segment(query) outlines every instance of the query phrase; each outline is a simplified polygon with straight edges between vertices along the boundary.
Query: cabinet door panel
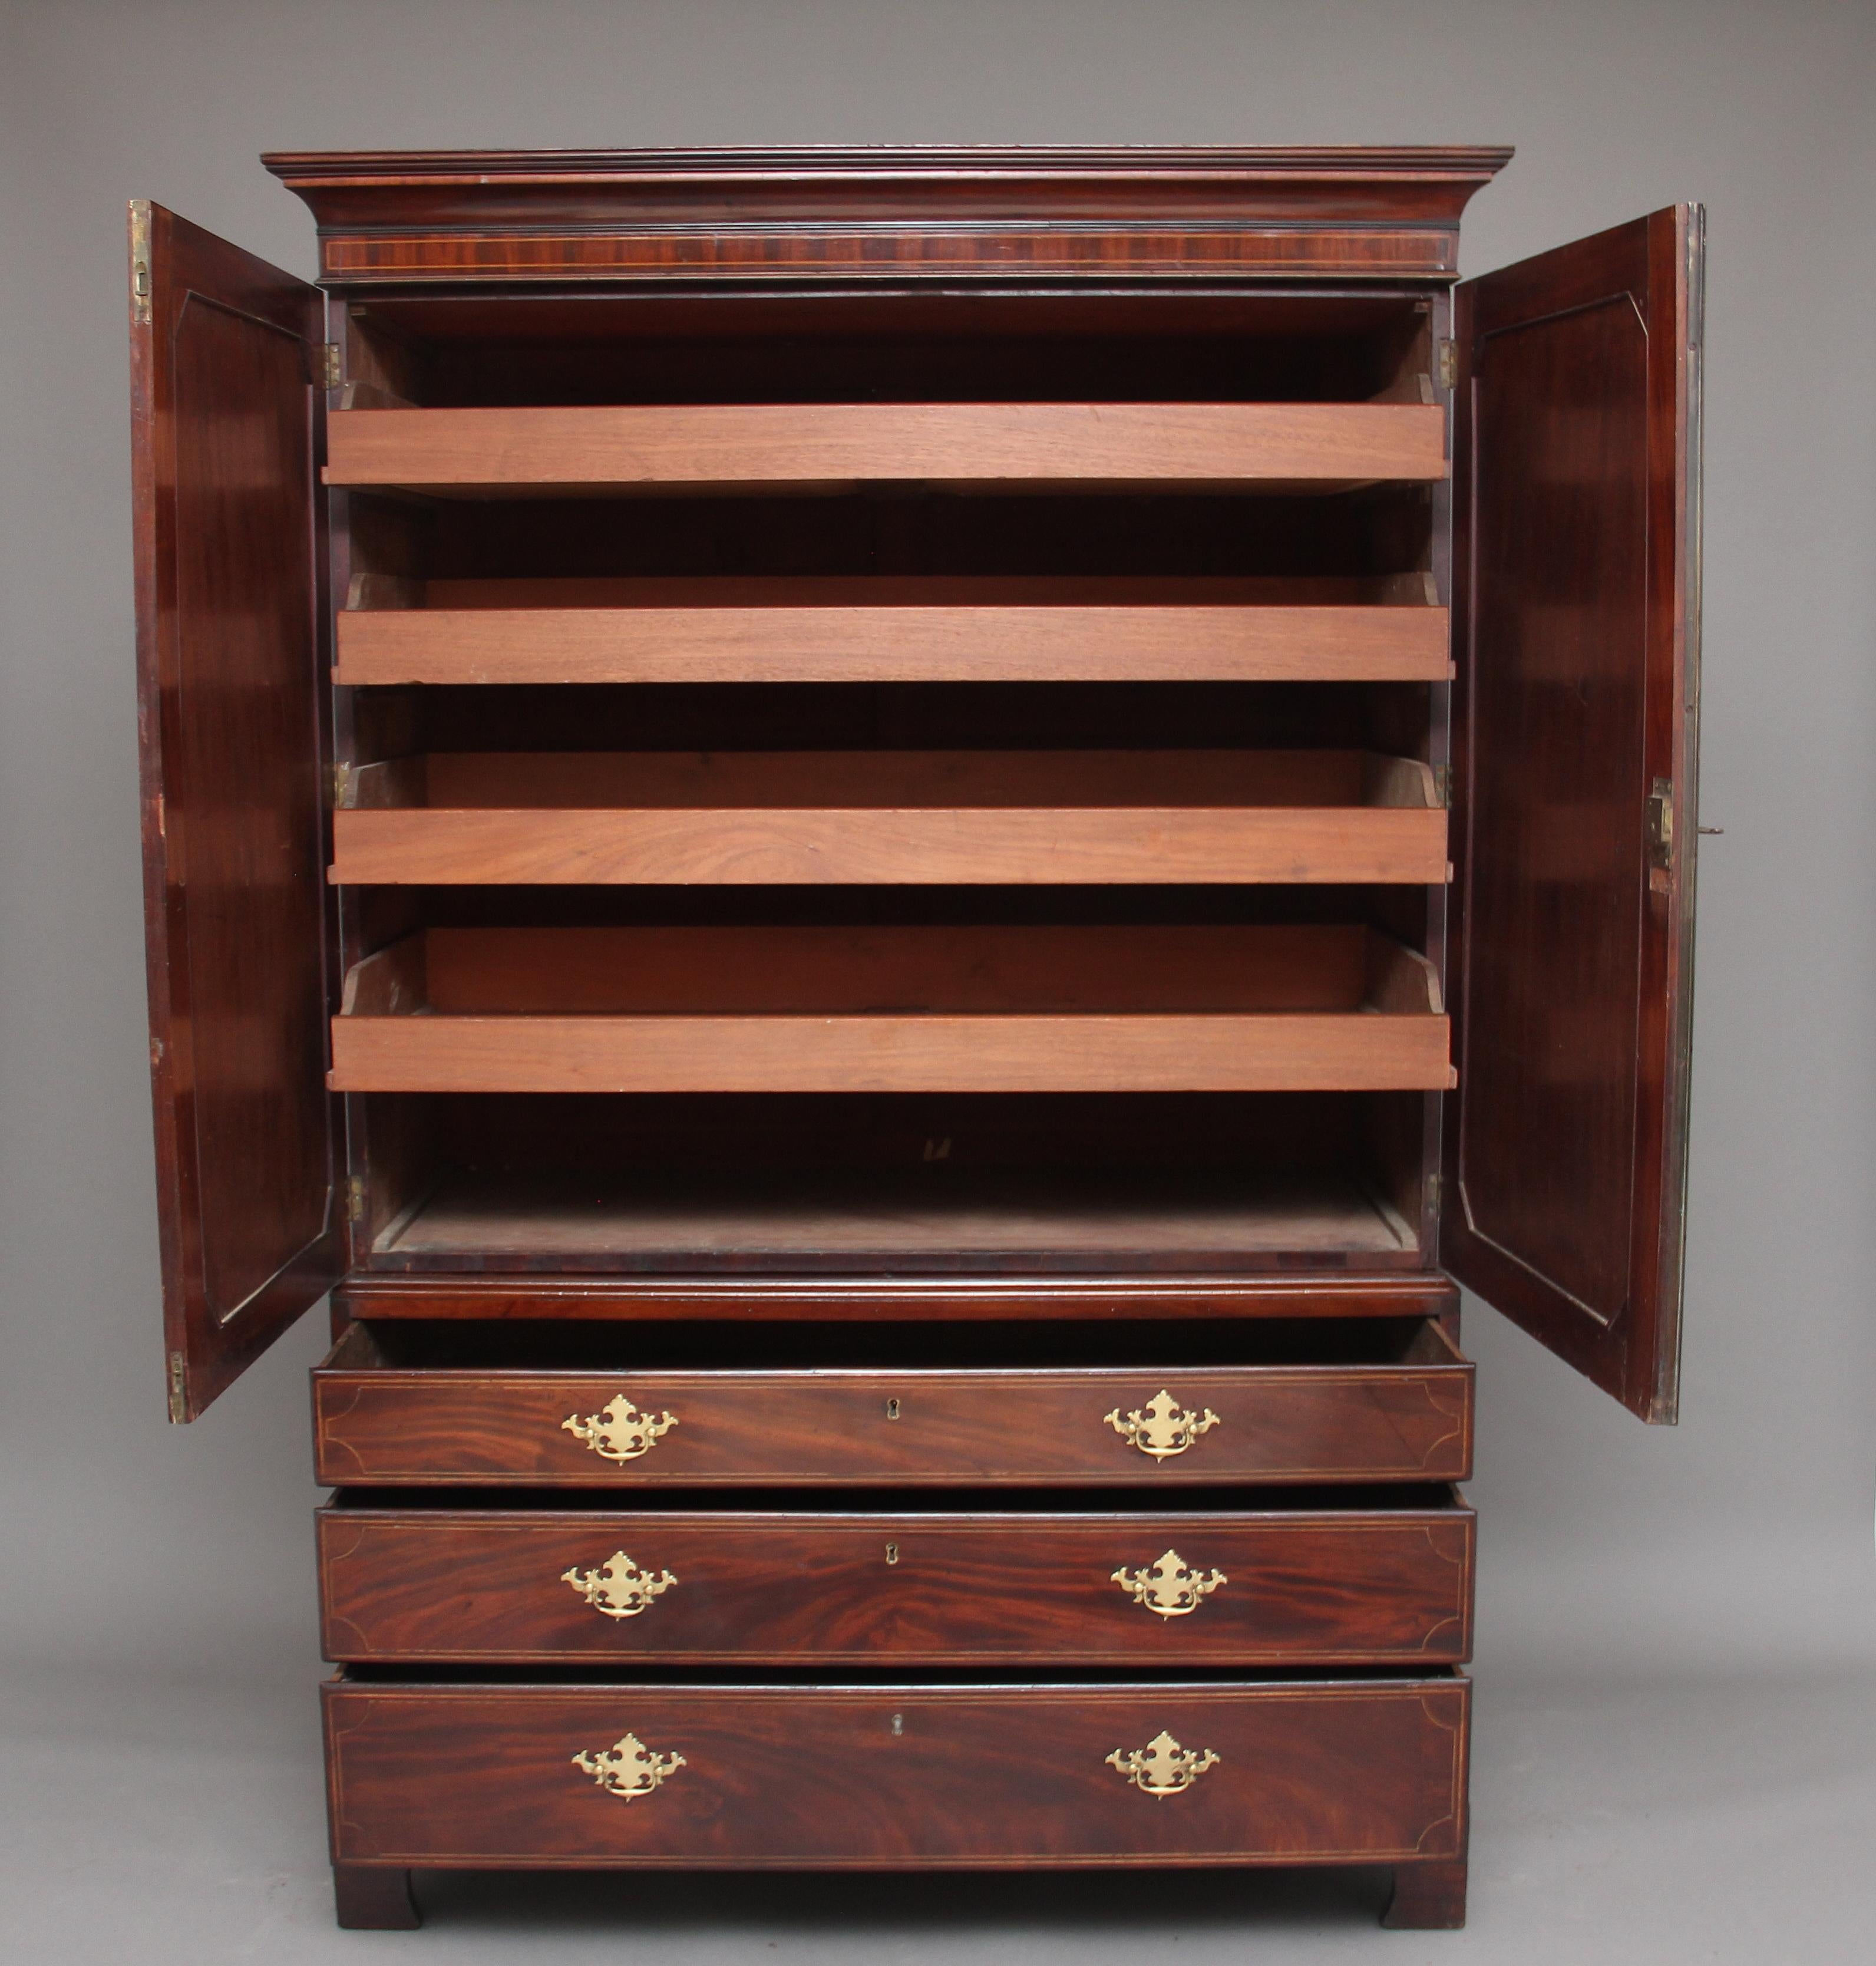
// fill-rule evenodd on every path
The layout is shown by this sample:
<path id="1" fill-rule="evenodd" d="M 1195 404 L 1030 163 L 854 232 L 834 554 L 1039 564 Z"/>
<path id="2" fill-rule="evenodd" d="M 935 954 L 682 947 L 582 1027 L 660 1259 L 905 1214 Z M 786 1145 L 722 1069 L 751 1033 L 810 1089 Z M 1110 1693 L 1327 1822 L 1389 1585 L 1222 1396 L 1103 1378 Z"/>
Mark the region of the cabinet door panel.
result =
<path id="1" fill-rule="evenodd" d="M 156 206 L 131 206 L 131 363 L 140 712 L 151 1047 L 171 1417 L 191 1419 L 331 1284 L 340 1265 L 332 1101 L 324 1086 L 327 989 L 320 611 L 315 573 L 320 531 L 314 488 L 323 406 L 314 367 L 323 337 L 323 301 L 318 292 Z"/>
<path id="2" fill-rule="evenodd" d="M 1645 1419 L 1672 1421 L 1677 1401 L 1695 830 L 1701 208 L 1681 206 L 1508 268 L 1459 288 L 1455 620 L 1461 642 L 1456 704 L 1454 1024 L 1459 1085 L 1449 1101 L 1441 1255 L 1453 1273 Z"/>

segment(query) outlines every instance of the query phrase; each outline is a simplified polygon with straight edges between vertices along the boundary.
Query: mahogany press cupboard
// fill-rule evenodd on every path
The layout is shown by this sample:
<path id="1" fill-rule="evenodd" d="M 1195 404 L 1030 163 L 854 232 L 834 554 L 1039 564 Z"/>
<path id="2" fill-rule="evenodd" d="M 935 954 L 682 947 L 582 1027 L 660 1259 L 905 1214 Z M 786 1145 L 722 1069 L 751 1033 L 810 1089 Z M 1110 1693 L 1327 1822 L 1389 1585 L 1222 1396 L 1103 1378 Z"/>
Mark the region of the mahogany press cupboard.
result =
<path id="1" fill-rule="evenodd" d="M 1701 214 L 1681 206 L 1455 287 L 1459 214 L 1508 151 L 1434 149 L 693 150 L 269 156 L 319 221 L 322 284 L 309 287 L 148 202 L 131 205 L 130 294 L 149 974 L 170 1413 L 186 1421 L 329 1291 L 336 1342 L 313 1381 L 331 1840 L 342 1924 L 411 1924 L 413 1868 L 1387 1865 L 1398 1926 L 1463 1919 L 1472 1562 L 1471 1370 L 1457 1346 L 1457 1284 L 1468 1284 L 1647 1420 L 1675 1416 L 1693 900 Z"/>

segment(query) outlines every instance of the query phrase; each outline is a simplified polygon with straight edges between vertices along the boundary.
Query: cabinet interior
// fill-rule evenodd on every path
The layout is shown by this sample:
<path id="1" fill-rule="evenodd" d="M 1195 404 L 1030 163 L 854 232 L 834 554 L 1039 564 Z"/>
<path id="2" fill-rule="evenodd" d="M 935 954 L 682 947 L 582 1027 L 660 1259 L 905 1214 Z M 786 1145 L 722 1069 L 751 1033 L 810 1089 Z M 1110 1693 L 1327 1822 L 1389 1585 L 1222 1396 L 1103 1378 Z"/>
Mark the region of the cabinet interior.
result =
<path id="1" fill-rule="evenodd" d="M 1419 1268 L 1423 1095 L 796 1095 L 371 1094 L 351 1101 L 372 1166 L 365 1263 L 377 1270 L 539 1272 L 761 1269 L 777 1272 L 1282 1269 L 1298 1265 Z"/>
<path id="2" fill-rule="evenodd" d="M 1201 1269 L 1424 1267 L 1437 1083 L 1424 1066 L 1366 1062 L 1378 1027 L 1440 1018 L 1446 635 L 1433 558 L 1440 485 L 993 487 L 911 479 L 816 484 L 426 497 L 384 484 L 334 494 L 346 608 L 338 624 L 336 882 L 345 984 L 334 1046 L 362 1202 L 354 1258 L 381 1271 Z M 349 411 L 896 404 L 1430 404 L 1432 306 L 1420 295 L 1195 291 L 373 295 L 344 311 Z M 1307 1084 L 1196 1064 L 1162 1090 L 1102 1067 L 1094 1025 L 1146 1018 L 1222 1057 L 1215 1020 L 1321 1011 L 1340 1017 L 1351 1043 Z M 771 1016 L 774 1052 L 751 1075 L 575 1091 L 609 1019 Z M 801 1026 L 870 1011 L 957 1024 L 937 1086 L 871 1081 L 848 1062 L 787 1080 Z M 999 1089 L 999 1012 L 1054 1020 L 1003 1049 L 1054 1059 L 1049 1089 Z M 452 1017 L 494 1063 L 415 1068 L 396 1046 L 436 1049 Z M 536 1084 L 516 1062 L 553 1017 L 583 1017 Z M 1249 667 L 1206 653 L 1220 624 L 1247 620 L 1266 638 Z M 642 1056 L 676 1048 L 671 1025 L 642 1027 Z"/>
<path id="3" fill-rule="evenodd" d="M 855 293 L 802 283 L 787 290 L 703 295 L 671 292 L 373 295 L 346 308 L 347 370 L 365 403 L 390 400 L 429 408 L 682 403 L 1109 401 L 1421 401 L 1417 379 L 1430 370 L 1430 307 L 1424 296 L 1353 292 L 1112 290 L 1100 295 L 1015 288 Z"/>

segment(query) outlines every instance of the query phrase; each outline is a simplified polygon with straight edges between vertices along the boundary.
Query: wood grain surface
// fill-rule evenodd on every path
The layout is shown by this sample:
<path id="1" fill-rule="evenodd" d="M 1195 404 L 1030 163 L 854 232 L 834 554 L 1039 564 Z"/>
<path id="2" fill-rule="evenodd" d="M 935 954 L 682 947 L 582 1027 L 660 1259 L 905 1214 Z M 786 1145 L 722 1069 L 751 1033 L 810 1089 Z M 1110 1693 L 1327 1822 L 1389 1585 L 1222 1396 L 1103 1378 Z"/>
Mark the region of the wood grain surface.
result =
<path id="1" fill-rule="evenodd" d="M 1141 583 L 946 580 L 921 583 L 903 599 L 910 584 L 859 578 L 787 583 L 793 598 L 778 603 L 748 591 L 781 585 L 736 579 L 693 582 L 682 598 L 662 598 L 676 582 L 413 582 L 414 603 L 353 605 L 338 612 L 336 681 L 342 685 L 941 681 L 1443 681 L 1450 672 L 1450 619 L 1442 606 L 1257 595 L 1250 582 L 1162 582 L 1157 598 L 1125 598 Z M 996 598 L 999 585 L 1021 598 Z"/>
<path id="2" fill-rule="evenodd" d="M 720 1272 L 748 1281 L 838 1275 L 868 1284 L 886 1275 L 1037 1280 L 1054 1275 L 1132 1268 L 1180 1280 L 1287 1270 L 1313 1284 L 1335 1272 L 1424 1272 L 1426 1259 L 1409 1223 L 1353 1173 L 1331 1171 L 1289 1176 L 1231 1169 L 1160 1177 L 1143 1170 L 1100 1179 L 1051 1178 L 997 1168 L 950 1181 L 915 1172 L 906 1178 L 858 1166 L 745 1180 L 705 1172 L 667 1180 L 648 1172 L 608 1177 L 573 1167 L 522 1163 L 481 1170 L 447 1168 L 373 1241 L 371 1272 L 406 1271 L 433 1286 L 484 1276 L 537 1279 L 564 1271 L 594 1284 L 607 1277 L 700 1278 Z"/>
<path id="3" fill-rule="evenodd" d="M 1468 373 L 1461 416 L 1463 680 L 1456 701 L 1457 864 L 1453 949 L 1464 1076 L 1443 1135 L 1452 1204 L 1442 1227 L 1444 1259 L 1462 1279 L 1645 1419 L 1668 1423 L 1677 1413 L 1691 1027 L 1698 685 L 1699 208 L 1676 207 L 1498 272 L 1461 291 L 1459 319 Z"/>
<path id="4" fill-rule="evenodd" d="M 323 272 L 346 285 L 645 280 L 767 283 L 790 277 L 861 285 L 1073 277 L 1104 288 L 1125 281 L 1446 281 L 1455 274 L 1460 211 L 1512 154 L 1491 147 L 1023 147 L 493 152 L 270 153 L 262 161 L 310 205 L 320 224 Z"/>
<path id="5" fill-rule="evenodd" d="M 1343 751 L 1184 753 L 432 753 L 359 767 L 333 822 L 333 881 L 356 885 L 693 884 L 1442 882 L 1446 872 L 1446 816 L 1424 763 Z"/>
<path id="6" fill-rule="evenodd" d="M 753 1507 L 643 1510 L 328 1507 L 318 1516 L 322 1632 L 327 1658 L 360 1662 L 741 1664 L 800 1667 L 886 1662 L 928 1666 L 1109 1665 L 1124 1668 L 1460 1662 L 1469 1654 L 1474 1522 L 1469 1510 L 1417 1502 L 1249 1512 L 1228 1504 L 1183 1512 L 923 1511 L 784 1512 L 755 1500 Z M 566 1580 L 603 1571 L 616 1555 L 668 1584 L 632 1616 L 607 1616 Z M 1212 1581 L 1192 1610 L 1162 1616 L 1115 1579 L 1150 1575 L 1169 1552 L 1183 1561 L 1163 1573 Z"/>
<path id="7" fill-rule="evenodd" d="M 1303 1278 L 1229 1272 L 1162 1275 L 1118 1273 L 1111 1267 L 1092 1275 L 1007 1274 L 930 1275 L 881 1273 L 822 1276 L 793 1275 L 519 1275 L 495 1271 L 425 1275 L 356 1271 L 334 1291 L 334 1314 L 342 1328 L 356 1322 L 524 1325 L 536 1320 L 603 1324 L 684 1323 L 732 1316 L 739 1327 L 800 1320 L 864 1326 L 910 1318 L 934 1326 L 933 1342 L 944 1344 L 943 1327 L 1017 1317 L 1038 1325 L 1085 1324 L 1096 1339 L 1121 1320 L 1163 1323 L 1175 1334 L 1192 1320 L 1236 1320 L 1250 1333 L 1268 1320 L 1430 1320 L 1456 1334 L 1457 1291 L 1436 1270 L 1390 1275 L 1337 1272 L 1320 1268 Z M 1463 1478 L 1449 1468 L 1429 1471 L 1442 1479 Z"/>
<path id="8" fill-rule="evenodd" d="M 1384 1862 L 1452 1857 L 1464 1849 L 1469 1682 L 1445 1676 L 1411 1679 L 1062 1686 L 682 1687 L 663 1684 L 415 1685 L 336 1681 L 323 1689 L 334 1854 L 339 1862 L 497 1868 L 1001 1868 L 1046 1864 Z M 1219 1758 L 1182 1794 L 1146 1794 L 1107 1762 L 1109 1754 L 1141 1749 L 1161 1734 Z M 629 1732 L 650 1752 L 683 1758 L 655 1791 L 627 1800 L 608 1793 L 573 1759 L 610 1748 Z"/>
<path id="9" fill-rule="evenodd" d="M 313 1376 L 317 1476 L 324 1484 L 516 1485 L 633 1490 L 761 1485 L 1139 1484 L 1156 1489 L 1253 1482 L 1463 1479 L 1471 1471 L 1472 1368 L 1430 1325 L 1402 1357 L 1368 1362 L 1331 1362 L 1260 1365 L 1009 1367 L 716 1365 L 703 1370 L 625 1365 L 617 1370 L 430 1363 L 420 1339 L 384 1362 L 365 1333 L 354 1331 Z M 642 1410 L 680 1416 L 651 1451 L 629 1462 L 606 1461 L 562 1426 L 565 1419 L 598 1413 L 622 1394 Z M 1187 1410 L 1216 1412 L 1219 1420 L 1179 1455 L 1157 1459 L 1132 1446 L 1105 1416 L 1144 1408 L 1166 1389 Z"/>
<path id="10" fill-rule="evenodd" d="M 1178 927 L 1142 930 L 1074 927 L 474 930 L 423 931 L 355 967 L 333 1028 L 331 1085 L 343 1091 L 1265 1091 L 1443 1089 L 1451 1082 L 1446 1024 L 1426 959 L 1361 929 Z"/>
<path id="11" fill-rule="evenodd" d="M 444 495 L 851 485 L 908 480 L 967 488 L 1034 485 L 1068 488 L 1147 485 L 1173 491 L 1248 485 L 1334 490 L 1378 480 L 1437 482 L 1447 475 L 1445 412 L 1437 404 L 691 404 L 335 411 L 330 414 L 324 482 L 333 486 L 384 486 Z"/>
<path id="12" fill-rule="evenodd" d="M 1453 1083 L 1444 1018 L 1351 1014 L 1153 1015 L 840 1017 L 425 1016 L 335 1020 L 330 1085 L 338 1091 L 478 1092 L 1278 1091 L 1443 1089 Z"/>
<path id="13" fill-rule="evenodd" d="M 333 1106 L 323 1081 L 327 998 L 320 613 L 314 562 L 323 524 L 314 481 L 323 410 L 312 382 L 325 305 L 318 292 L 158 206 L 139 203 L 131 209 L 132 251 L 145 291 L 131 299 L 133 495 L 147 989 L 169 1412 L 176 1421 L 195 1417 L 331 1284 L 341 1267 Z"/>

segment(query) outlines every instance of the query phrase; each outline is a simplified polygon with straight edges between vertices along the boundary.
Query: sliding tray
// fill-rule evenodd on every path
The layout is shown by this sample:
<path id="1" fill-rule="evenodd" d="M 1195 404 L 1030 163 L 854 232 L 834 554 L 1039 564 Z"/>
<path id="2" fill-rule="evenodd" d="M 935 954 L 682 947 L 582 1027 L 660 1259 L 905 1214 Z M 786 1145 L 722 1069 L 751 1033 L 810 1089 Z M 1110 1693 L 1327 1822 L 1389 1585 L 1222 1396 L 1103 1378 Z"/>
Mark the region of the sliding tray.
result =
<path id="1" fill-rule="evenodd" d="M 932 681 L 1446 681 L 1450 675 L 1450 620 L 1427 575 L 1415 572 L 1366 579 L 886 576 L 691 579 L 417 579 L 368 572 L 355 576 L 349 606 L 336 615 L 336 680 L 341 685 Z"/>
<path id="2" fill-rule="evenodd" d="M 1427 482 L 1447 476 L 1445 410 L 1437 404 L 1006 403 L 793 404 L 342 409 L 329 414 L 327 484 L 467 497 L 767 488 L 836 488 L 883 482 L 919 482 L 961 489 L 1148 488 L 1189 492 L 1254 485 L 1272 490 L 1334 492 L 1376 481 Z"/>
<path id="3" fill-rule="evenodd" d="M 1453 1082 L 1437 976 L 1426 959 L 1360 927 L 735 927 L 426 930 L 391 946 L 352 968 L 333 1027 L 330 1084 L 336 1091 L 444 1092 L 1279 1091 L 1444 1089 Z"/>
<path id="4" fill-rule="evenodd" d="M 1447 876 L 1446 818 L 1426 764 L 1353 751 L 1181 751 L 436 754 L 410 756 L 352 769 L 334 820 L 333 881 L 357 884 L 1250 883 L 1253 882 L 1440 883 Z"/>

